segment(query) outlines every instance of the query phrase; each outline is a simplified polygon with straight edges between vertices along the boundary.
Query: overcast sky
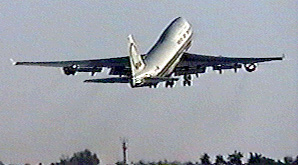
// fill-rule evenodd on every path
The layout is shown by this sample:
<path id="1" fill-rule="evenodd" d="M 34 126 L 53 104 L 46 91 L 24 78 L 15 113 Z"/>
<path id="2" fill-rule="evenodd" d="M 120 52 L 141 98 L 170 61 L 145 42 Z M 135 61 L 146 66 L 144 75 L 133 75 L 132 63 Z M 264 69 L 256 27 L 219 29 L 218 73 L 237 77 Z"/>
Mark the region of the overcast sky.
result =
<path id="1" fill-rule="evenodd" d="M 226 155 L 236 150 L 244 152 L 259 152 L 266 156 L 279 159 L 285 156 L 296 156 L 298 152 L 298 42 L 298 1 L 293 0 L 217 1 L 187 1 L 183 0 L 167 1 L 81 1 L 19 1 L 1 0 L 0 5 L 0 100 L 0 160 L 6 163 L 49 163 L 57 161 L 62 154 L 69 155 L 87 148 L 98 154 L 103 163 L 113 163 L 121 159 L 121 146 L 119 137 L 129 138 L 129 161 L 141 160 L 154 161 L 160 160 L 199 161 L 199 156 L 205 152 L 212 157 L 218 154 Z M 83 80 L 91 78 L 88 74 L 81 73 L 76 76 L 65 76 L 60 69 L 54 68 L 12 66 L 8 59 L 12 58 L 18 61 L 39 61 L 107 58 L 127 55 L 127 34 L 134 34 L 142 52 L 146 53 L 170 21 L 181 15 L 192 24 L 195 35 L 193 45 L 189 52 L 237 57 L 268 57 L 286 55 L 285 61 L 261 64 L 256 72 L 251 73 L 241 70 L 236 74 L 231 70 L 227 70 L 221 75 L 209 69 L 207 73 L 194 80 L 193 87 L 182 87 L 180 83 L 173 89 L 161 87 L 157 89 L 141 88 L 132 90 L 127 84 L 84 84 Z M 107 70 L 95 77 L 107 77 Z"/>

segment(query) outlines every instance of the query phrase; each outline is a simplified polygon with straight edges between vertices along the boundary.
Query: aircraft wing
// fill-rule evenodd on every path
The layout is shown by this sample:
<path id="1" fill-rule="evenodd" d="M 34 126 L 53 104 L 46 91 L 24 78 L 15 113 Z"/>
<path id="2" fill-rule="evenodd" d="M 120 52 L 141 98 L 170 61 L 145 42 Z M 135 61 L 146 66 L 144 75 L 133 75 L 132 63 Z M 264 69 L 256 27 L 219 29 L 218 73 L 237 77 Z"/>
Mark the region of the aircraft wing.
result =
<path id="1" fill-rule="evenodd" d="M 203 55 L 187 53 L 184 53 L 180 61 L 176 67 L 174 71 L 175 75 L 180 75 L 191 74 L 204 73 L 207 66 L 208 67 L 213 67 L 213 70 L 218 70 L 221 72 L 222 69 L 235 69 L 235 72 L 244 65 L 246 70 L 250 72 L 254 71 L 257 63 L 272 61 L 279 60 L 283 60 L 284 56 L 280 57 L 258 58 L 241 58 L 225 57 L 219 56 Z"/>
<path id="2" fill-rule="evenodd" d="M 244 65 L 246 70 L 250 72 L 255 71 L 255 64 L 258 63 L 277 60 L 281 60 L 285 57 L 257 58 L 237 58 L 217 56 L 205 55 L 194 54 L 188 53 L 184 53 L 180 61 L 174 70 L 175 76 L 191 74 L 205 73 L 206 67 L 213 67 L 213 70 L 220 70 L 220 74 L 222 69 L 234 69 L 236 73 L 236 71 Z M 91 72 L 93 76 L 95 72 L 101 72 L 103 67 L 111 68 L 109 75 L 118 75 L 131 76 L 131 71 L 129 57 L 125 56 L 126 57 L 120 57 L 104 59 L 81 60 L 67 61 L 59 61 L 37 62 L 13 62 L 14 65 L 38 66 L 51 67 L 61 67 L 67 75 L 75 74 L 77 72 Z M 108 80 L 107 82 L 114 81 L 112 80 Z M 102 80 L 98 81 L 102 83 Z M 144 54 L 142 57 L 145 58 Z M 250 69 L 249 67 L 254 66 Z M 246 65 L 249 65 L 247 68 Z"/>
<path id="3" fill-rule="evenodd" d="M 127 57 L 120 57 L 116 58 L 102 59 L 84 60 L 66 61 L 58 61 L 40 62 L 14 62 L 15 65 L 19 65 L 36 66 L 55 67 L 68 67 L 74 65 L 76 65 L 80 67 L 106 67 L 110 68 L 115 67 L 130 67 L 129 60 L 129 58 Z"/>
<path id="4" fill-rule="evenodd" d="M 111 75 L 125 75 L 127 76 L 131 74 L 130 64 L 129 61 L 129 57 L 127 56 L 125 57 L 121 57 L 105 59 L 80 60 L 70 61 L 58 61 L 38 62 L 13 62 L 14 65 L 36 66 L 53 67 L 59 67 L 63 68 L 65 74 L 68 75 L 73 75 L 77 72 L 91 72 L 93 76 L 95 72 L 101 72 L 104 67 L 108 68 L 112 68 L 111 69 L 109 73 Z"/>

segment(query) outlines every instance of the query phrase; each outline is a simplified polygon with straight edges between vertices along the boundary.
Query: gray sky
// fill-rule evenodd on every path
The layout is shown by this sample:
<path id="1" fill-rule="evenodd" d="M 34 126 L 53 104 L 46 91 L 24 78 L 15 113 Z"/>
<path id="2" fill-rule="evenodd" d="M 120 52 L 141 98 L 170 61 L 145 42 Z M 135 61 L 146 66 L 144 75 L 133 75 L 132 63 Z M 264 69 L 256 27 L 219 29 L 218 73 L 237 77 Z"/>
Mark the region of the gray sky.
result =
<path id="1" fill-rule="evenodd" d="M 98 154 L 103 163 L 113 163 L 121 159 L 121 149 L 119 137 L 126 136 L 129 140 L 129 160 L 161 160 L 198 161 L 201 154 L 206 151 L 213 157 L 217 154 L 227 155 L 235 150 L 246 152 L 259 152 L 269 157 L 280 158 L 287 155 L 296 156 L 298 149 L 298 56 L 298 19 L 298 1 L 291 0 L 223 1 L 120 1 L 85 1 L 81 2 L 65 1 L 8 1 L 0 1 L 0 77 L 0 160 L 6 163 L 48 163 L 57 161 L 62 154 L 71 155 L 86 148 Z M 124 84 L 84 84 L 83 80 L 90 78 L 89 74 L 79 74 L 75 76 L 65 76 L 56 68 L 11 66 L 10 58 L 20 61 L 38 61 L 107 58 L 127 55 L 127 34 L 134 34 L 142 52 L 146 53 L 169 22 L 178 16 L 182 16 L 192 23 L 195 34 L 193 46 L 190 52 L 206 54 L 219 54 L 232 57 L 264 57 L 279 56 L 283 53 L 287 54 L 286 60 L 259 65 L 257 72 L 249 73 L 243 70 L 236 74 L 231 69 L 220 75 L 211 70 L 194 81 L 193 87 L 183 87 L 179 84 L 173 89 L 160 88 L 156 89 L 132 89 Z M 108 77 L 107 72 L 97 74 L 97 77 Z"/>

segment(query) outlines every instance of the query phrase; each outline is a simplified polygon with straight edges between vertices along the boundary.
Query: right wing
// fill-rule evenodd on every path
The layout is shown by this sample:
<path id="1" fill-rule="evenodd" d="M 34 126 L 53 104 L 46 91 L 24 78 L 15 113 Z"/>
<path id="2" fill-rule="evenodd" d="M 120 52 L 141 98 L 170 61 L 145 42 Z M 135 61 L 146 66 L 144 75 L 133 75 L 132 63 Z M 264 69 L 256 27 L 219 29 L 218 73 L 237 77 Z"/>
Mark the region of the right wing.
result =
<path id="1" fill-rule="evenodd" d="M 93 74 L 96 72 L 101 72 L 103 67 L 110 68 L 111 68 L 110 75 L 131 75 L 131 71 L 130 67 L 129 58 L 127 55 L 126 57 L 122 57 L 103 59 L 82 60 L 66 61 L 58 61 L 38 62 L 13 62 L 14 65 L 36 66 L 53 67 L 60 67 L 64 69 L 65 74 L 69 75 L 73 74 L 73 75 L 77 72 L 90 72 Z"/>
<path id="2" fill-rule="evenodd" d="M 58 61 L 40 62 L 15 62 L 14 65 L 19 65 L 36 66 L 55 67 L 66 67 L 74 65 L 77 65 L 81 67 L 106 67 L 110 68 L 115 67 L 128 67 L 130 66 L 129 62 L 129 58 L 126 56 L 127 57 L 122 57 L 105 59 L 101 59 L 85 60 L 66 61 Z"/>

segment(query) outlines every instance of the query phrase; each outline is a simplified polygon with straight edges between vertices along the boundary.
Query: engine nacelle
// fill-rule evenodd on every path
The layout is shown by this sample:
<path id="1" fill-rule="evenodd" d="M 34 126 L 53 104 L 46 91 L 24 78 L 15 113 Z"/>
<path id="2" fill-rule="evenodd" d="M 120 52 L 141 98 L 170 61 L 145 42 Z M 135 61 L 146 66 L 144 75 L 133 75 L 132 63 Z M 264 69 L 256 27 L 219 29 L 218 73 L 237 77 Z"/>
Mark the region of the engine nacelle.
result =
<path id="1" fill-rule="evenodd" d="M 255 71 L 257 67 L 257 65 L 253 63 L 249 64 L 245 64 L 245 67 L 246 71 L 251 72 Z"/>
<path id="2" fill-rule="evenodd" d="M 73 65 L 68 67 L 63 67 L 63 70 L 66 75 L 75 75 L 76 71 L 77 73 L 78 66 L 77 65 Z"/>

